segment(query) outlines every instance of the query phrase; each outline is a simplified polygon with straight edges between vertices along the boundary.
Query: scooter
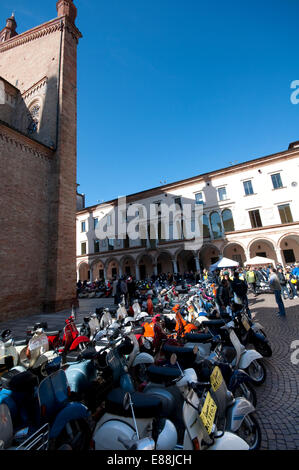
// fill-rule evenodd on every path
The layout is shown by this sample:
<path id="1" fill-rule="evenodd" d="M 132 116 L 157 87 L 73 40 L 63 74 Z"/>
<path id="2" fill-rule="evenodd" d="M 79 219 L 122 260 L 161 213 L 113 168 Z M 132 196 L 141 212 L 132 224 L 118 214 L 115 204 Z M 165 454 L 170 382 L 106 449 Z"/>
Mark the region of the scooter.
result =
<path id="1" fill-rule="evenodd" d="M 0 406 L 0 450 L 27 450 L 31 451 L 48 450 L 49 444 L 49 424 L 47 423 L 42 426 L 35 432 L 28 437 L 28 433 L 29 427 L 25 428 L 14 434 L 13 425 L 10 412 L 8 406 L 3 402 Z"/>
<path id="2" fill-rule="evenodd" d="M 237 327 L 236 332 L 239 337 L 242 344 L 246 346 L 248 344 L 252 344 L 256 350 L 264 357 L 272 357 L 272 349 L 269 343 L 267 336 L 262 327 L 258 322 L 254 322 L 247 314 L 245 309 L 243 309 L 234 315 L 234 320 Z"/>
<path id="3" fill-rule="evenodd" d="M 238 338 L 234 330 L 235 326 L 233 321 L 226 323 L 222 320 L 211 320 L 202 322 L 202 327 L 206 328 L 207 334 L 193 333 L 185 335 L 186 342 L 185 347 L 193 348 L 196 344 L 198 347 L 198 362 L 205 358 L 214 358 L 222 362 L 226 362 L 232 365 L 234 369 L 240 369 L 245 371 L 251 379 L 254 385 L 261 385 L 266 380 L 266 371 L 265 367 L 261 361 L 262 355 L 253 349 L 247 350 Z M 224 336 L 224 341 L 219 342 L 219 334 Z M 228 341 L 233 346 L 228 346 Z"/>
<path id="4" fill-rule="evenodd" d="M 68 385 L 65 372 L 61 369 L 42 380 L 39 385 L 37 377 L 30 371 L 19 372 L 16 368 L 1 376 L 2 386 L 3 387 L 0 391 L 0 404 L 6 404 L 10 410 L 14 433 L 28 427 L 28 436 L 34 434 L 44 425 L 48 423 L 50 427 L 49 436 L 49 449 L 58 449 L 67 443 L 72 449 L 86 450 L 89 448 L 90 428 L 89 424 L 90 414 L 88 410 L 83 404 L 75 402 L 70 402 Z"/>

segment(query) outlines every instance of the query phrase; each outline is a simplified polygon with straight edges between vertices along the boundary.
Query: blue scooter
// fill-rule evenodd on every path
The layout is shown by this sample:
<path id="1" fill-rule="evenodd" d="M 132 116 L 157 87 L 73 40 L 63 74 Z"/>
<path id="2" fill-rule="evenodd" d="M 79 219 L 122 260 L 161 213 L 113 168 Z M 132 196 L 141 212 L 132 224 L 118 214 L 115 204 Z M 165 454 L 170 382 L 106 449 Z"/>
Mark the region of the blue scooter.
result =
<path id="1" fill-rule="evenodd" d="M 91 431 L 89 423 L 90 413 L 87 408 L 82 403 L 76 402 L 71 402 L 69 398 L 69 387 L 65 373 L 61 369 L 47 377 L 38 384 L 38 379 L 35 374 L 29 371 L 21 372 L 15 369 L 12 369 L 1 376 L 0 404 L 4 403 L 8 406 L 13 423 L 14 433 L 25 429 L 28 436 L 33 435 L 44 423 L 49 423 L 50 428 L 49 437 L 49 449 L 60 449 L 67 445 L 69 449 L 80 450 L 85 450 L 89 448 L 90 442 Z"/>

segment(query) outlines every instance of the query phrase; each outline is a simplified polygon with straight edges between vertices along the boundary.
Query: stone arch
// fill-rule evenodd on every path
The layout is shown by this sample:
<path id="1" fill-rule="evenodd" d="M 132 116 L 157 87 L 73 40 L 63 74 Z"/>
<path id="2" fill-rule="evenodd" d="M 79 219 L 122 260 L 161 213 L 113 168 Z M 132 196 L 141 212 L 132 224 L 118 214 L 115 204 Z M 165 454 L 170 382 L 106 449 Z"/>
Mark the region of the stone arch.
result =
<path id="1" fill-rule="evenodd" d="M 136 265 L 138 265 L 139 271 L 140 279 L 143 280 L 152 276 L 154 269 L 155 261 L 151 255 L 143 252 L 137 257 L 136 261 Z"/>
<path id="2" fill-rule="evenodd" d="M 111 280 L 115 277 L 118 277 L 120 272 L 119 269 L 119 262 L 115 257 L 111 257 L 107 259 L 104 266 L 105 266 L 106 276 L 107 280 Z"/>
<path id="3" fill-rule="evenodd" d="M 167 272 L 173 273 L 173 266 L 172 261 L 173 257 L 171 253 L 166 250 L 165 250 L 158 252 L 157 261 L 157 270 L 158 274 L 165 273 L 169 273 Z"/>
<path id="4" fill-rule="evenodd" d="M 240 263 L 240 266 L 242 266 L 246 260 L 246 250 L 245 246 L 241 243 L 236 241 L 230 241 L 230 242 L 226 244 L 223 248 L 222 253 L 224 257 L 231 259 Z"/>
<path id="5" fill-rule="evenodd" d="M 136 271 L 135 266 L 136 262 L 134 257 L 130 255 L 125 255 L 120 259 L 119 264 L 124 275 L 136 276 Z"/>
<path id="6" fill-rule="evenodd" d="M 248 248 L 249 257 L 252 258 L 256 256 L 264 256 L 268 258 L 272 259 L 277 262 L 277 257 L 275 249 L 275 243 L 273 240 L 269 239 L 266 237 L 257 237 L 249 243 Z"/>
<path id="7" fill-rule="evenodd" d="M 220 258 L 221 252 L 219 248 L 215 245 L 211 243 L 205 243 L 200 250 L 199 254 L 201 267 L 207 269 L 212 264 L 216 262 Z"/>
<path id="8" fill-rule="evenodd" d="M 196 267 L 195 256 L 198 256 L 198 253 L 194 252 L 190 250 L 181 249 L 176 252 L 176 256 L 178 271 L 179 273 L 190 272 L 195 272 L 197 271 Z"/>
<path id="9" fill-rule="evenodd" d="M 292 233 L 287 233 L 280 237 L 277 244 L 277 248 L 281 253 L 281 257 L 284 264 L 292 264 L 295 262 L 299 262 L 299 232 L 290 232 Z"/>
<path id="10" fill-rule="evenodd" d="M 88 262 L 86 261 L 82 261 L 78 266 L 78 280 L 81 280 L 82 282 L 86 280 L 87 282 L 90 278 L 90 266 Z"/>
<path id="11" fill-rule="evenodd" d="M 92 272 L 92 276 L 93 280 L 103 280 L 105 276 L 105 262 L 101 259 L 103 258 L 98 258 L 94 260 L 91 265 L 90 268 Z"/>

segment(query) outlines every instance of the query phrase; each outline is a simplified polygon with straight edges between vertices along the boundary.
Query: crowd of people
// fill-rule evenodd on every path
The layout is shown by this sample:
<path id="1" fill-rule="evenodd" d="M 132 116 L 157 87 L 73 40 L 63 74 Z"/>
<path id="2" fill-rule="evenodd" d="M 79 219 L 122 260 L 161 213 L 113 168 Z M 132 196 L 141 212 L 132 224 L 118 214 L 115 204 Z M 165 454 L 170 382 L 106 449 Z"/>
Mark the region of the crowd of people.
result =
<path id="1" fill-rule="evenodd" d="M 276 269 L 271 265 L 264 267 L 257 267 L 251 266 L 244 268 L 239 268 L 234 271 L 230 269 L 217 270 L 210 275 L 205 269 L 204 278 L 212 280 L 217 286 L 216 301 L 219 309 L 223 311 L 229 307 L 233 298 L 233 304 L 240 304 L 245 306 L 249 315 L 250 313 L 248 306 L 248 290 L 252 291 L 254 295 L 257 295 L 259 286 L 261 282 L 268 283 L 270 290 L 274 293 L 276 302 L 279 309 L 277 313 L 278 317 L 285 317 L 286 315 L 283 299 L 283 294 L 290 299 L 298 298 L 299 272 L 299 262 L 294 265 L 285 267 L 278 265 Z"/>
<path id="2" fill-rule="evenodd" d="M 185 272 L 184 274 L 162 273 L 158 275 L 153 274 L 150 278 L 143 281 L 138 281 L 131 275 L 122 276 L 118 278 L 114 277 L 112 281 L 106 281 L 106 287 L 108 294 L 113 296 L 115 304 L 118 304 L 124 296 L 127 305 L 131 306 L 134 299 L 138 298 L 138 291 L 142 290 L 146 291 L 158 289 L 161 286 L 186 286 L 187 283 L 194 284 L 200 281 L 207 281 L 215 285 L 216 295 L 216 302 L 219 309 L 223 311 L 229 306 L 239 304 L 246 307 L 248 314 L 250 315 L 248 304 L 248 292 L 251 291 L 254 295 L 258 295 L 260 283 L 266 283 L 274 294 L 279 310 L 277 313 L 280 317 L 285 316 L 285 310 L 283 300 L 283 296 L 290 298 L 288 299 L 298 298 L 299 274 L 299 262 L 293 265 L 285 267 L 278 265 L 275 269 L 272 265 L 259 267 L 255 266 L 242 267 L 235 269 L 217 269 L 212 272 L 205 269 L 200 272 Z M 83 283 L 79 280 L 77 284 L 77 289 L 81 291 L 88 285 L 87 281 L 83 281 Z M 104 280 L 97 280 L 88 286 L 96 288 L 103 284 Z"/>

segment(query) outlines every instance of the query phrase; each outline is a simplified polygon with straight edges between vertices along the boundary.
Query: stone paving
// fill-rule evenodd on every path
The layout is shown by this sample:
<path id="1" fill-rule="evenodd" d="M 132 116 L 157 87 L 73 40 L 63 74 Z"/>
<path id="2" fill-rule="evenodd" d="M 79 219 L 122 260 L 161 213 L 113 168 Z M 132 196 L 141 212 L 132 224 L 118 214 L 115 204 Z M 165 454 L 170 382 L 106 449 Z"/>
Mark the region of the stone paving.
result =
<path id="1" fill-rule="evenodd" d="M 299 403 L 298 399 L 299 385 L 299 364 L 292 363 L 291 356 L 294 351 L 291 347 L 292 342 L 299 339 L 299 299 L 288 300 L 284 301 L 287 316 L 284 320 L 275 316 L 278 309 L 273 294 L 264 294 L 250 297 L 250 307 L 254 317 L 263 326 L 271 344 L 273 353 L 271 357 L 262 359 L 267 369 L 267 379 L 260 387 L 256 387 L 257 395 L 257 405 L 256 412 L 262 431 L 262 441 L 261 450 L 292 450 L 299 449 Z M 299 350 L 299 341 L 297 347 Z M 299 360 L 299 351 L 297 356 Z"/>
<path id="2" fill-rule="evenodd" d="M 263 359 L 267 369 L 267 377 L 264 384 L 256 388 L 257 394 L 257 407 L 256 412 L 262 431 L 261 450 L 292 450 L 299 449 L 299 403 L 298 399 L 299 383 L 299 364 L 292 363 L 291 359 L 292 353 L 295 358 L 299 359 L 299 350 L 297 356 L 291 348 L 292 341 L 299 341 L 299 299 L 288 300 L 284 301 L 287 315 L 287 319 L 281 319 L 276 316 L 277 308 L 273 294 L 262 294 L 254 296 L 250 293 L 250 307 L 254 318 L 260 322 L 263 326 L 272 346 L 273 354 L 271 358 Z M 20 319 L 7 321 L 0 324 L 0 329 L 10 328 L 16 339 L 22 339 L 25 335 L 26 327 L 38 321 L 47 321 L 49 329 L 61 329 L 64 325 L 64 320 L 71 314 L 70 309 L 54 314 L 40 314 Z M 83 316 L 95 311 L 95 308 L 104 306 L 113 307 L 113 299 L 80 299 L 80 306 L 77 310 L 77 324 L 82 321 Z M 299 342 L 296 348 L 299 349 Z"/>

